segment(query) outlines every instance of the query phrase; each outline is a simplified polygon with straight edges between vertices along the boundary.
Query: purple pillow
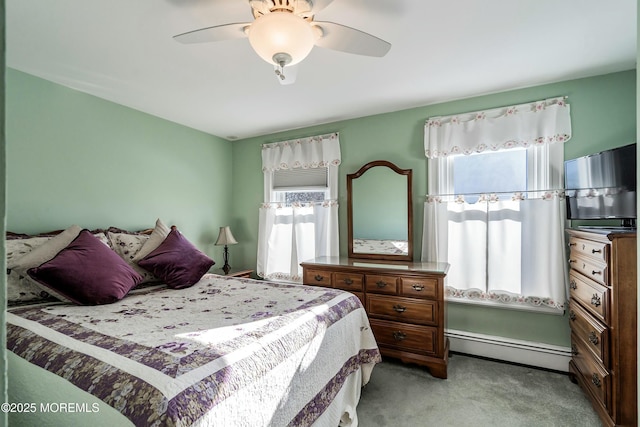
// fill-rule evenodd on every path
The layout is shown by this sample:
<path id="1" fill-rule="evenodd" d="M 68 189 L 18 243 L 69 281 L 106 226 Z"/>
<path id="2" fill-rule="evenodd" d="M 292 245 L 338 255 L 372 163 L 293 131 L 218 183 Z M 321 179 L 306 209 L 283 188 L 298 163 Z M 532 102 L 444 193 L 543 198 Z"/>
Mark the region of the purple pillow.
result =
<path id="1" fill-rule="evenodd" d="M 80 305 L 92 305 L 112 303 L 121 299 L 142 280 L 142 277 L 111 249 L 94 236 L 87 230 L 82 230 L 78 236 L 52 259 L 38 266 L 28 270 L 29 276 L 48 292 Z"/>
<path id="2" fill-rule="evenodd" d="M 162 243 L 154 250 L 138 262 L 138 265 L 150 271 L 164 282 L 170 287 L 176 289 L 186 288 L 193 285 L 200 280 L 205 273 L 214 265 L 214 261 L 199 250 L 192 244 L 179 232 L 175 226 L 172 226 L 170 232 Z"/>

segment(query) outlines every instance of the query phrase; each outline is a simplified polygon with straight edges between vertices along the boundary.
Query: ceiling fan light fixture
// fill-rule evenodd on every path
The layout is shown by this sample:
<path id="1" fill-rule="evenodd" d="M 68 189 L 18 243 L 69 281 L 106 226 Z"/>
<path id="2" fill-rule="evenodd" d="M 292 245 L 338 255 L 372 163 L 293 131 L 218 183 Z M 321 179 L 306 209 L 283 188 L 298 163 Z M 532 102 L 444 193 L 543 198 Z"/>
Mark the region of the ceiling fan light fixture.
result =
<path id="1" fill-rule="evenodd" d="M 291 61 L 285 65 L 295 65 L 304 59 L 311 51 L 315 43 L 317 34 L 309 23 L 301 17 L 286 11 L 275 11 L 259 17 L 252 23 L 249 29 L 249 40 L 252 47 L 259 56 L 268 63 L 279 65 L 276 61 L 276 56 L 284 54 L 291 56 Z"/>

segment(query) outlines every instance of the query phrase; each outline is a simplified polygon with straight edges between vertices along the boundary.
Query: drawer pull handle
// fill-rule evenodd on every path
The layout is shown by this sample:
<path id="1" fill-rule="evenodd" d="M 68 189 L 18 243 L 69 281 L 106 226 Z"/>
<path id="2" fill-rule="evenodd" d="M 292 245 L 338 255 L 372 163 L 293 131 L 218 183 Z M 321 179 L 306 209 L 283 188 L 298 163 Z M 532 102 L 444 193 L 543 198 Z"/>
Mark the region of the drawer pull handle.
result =
<path id="1" fill-rule="evenodd" d="M 578 261 L 571 259 L 569 259 L 568 263 L 570 264 L 575 263 Z"/>
<path id="2" fill-rule="evenodd" d="M 401 331 L 396 331 L 392 333 L 394 340 L 399 341 L 403 341 L 405 338 L 406 340 L 406 334 Z"/>
<path id="3" fill-rule="evenodd" d="M 591 299 L 591 304 L 595 306 L 595 307 L 599 307 L 601 304 L 601 299 L 599 295 L 594 293 Z"/>
<path id="4" fill-rule="evenodd" d="M 590 274 L 595 275 L 602 275 L 602 271 L 600 271 L 592 270 L 592 273 Z"/>
<path id="5" fill-rule="evenodd" d="M 387 286 L 387 283 L 381 280 L 380 280 L 376 282 L 377 287 L 379 288 L 383 288 Z"/>
<path id="6" fill-rule="evenodd" d="M 577 289 L 577 285 L 576 281 L 572 279 L 570 282 L 570 289 L 576 290 Z"/>
<path id="7" fill-rule="evenodd" d="M 573 242 L 571 242 L 570 244 L 569 242 L 569 247 L 576 246 L 577 246 L 577 243 Z"/>
<path id="8" fill-rule="evenodd" d="M 601 381 L 596 373 L 595 372 L 592 376 L 592 382 L 596 387 L 600 388 L 601 386 Z"/>
<path id="9" fill-rule="evenodd" d="M 348 285 L 349 285 L 353 284 L 353 280 L 349 278 L 345 278 L 344 281 L 345 284 Z"/>
<path id="10" fill-rule="evenodd" d="M 574 311 L 572 310 L 570 310 L 569 316 L 570 320 L 575 321 L 576 317 L 576 315 Z"/>
<path id="11" fill-rule="evenodd" d="M 320 275 L 315 275 L 314 279 L 319 282 L 324 280 L 324 277 Z"/>
<path id="12" fill-rule="evenodd" d="M 600 249 L 592 249 L 592 254 L 598 253 L 602 253 L 602 250 Z"/>
<path id="13" fill-rule="evenodd" d="M 573 356 L 578 355 L 578 351 L 576 346 L 572 344 L 571 347 L 571 352 Z"/>
<path id="14" fill-rule="evenodd" d="M 394 305 L 393 308 L 396 312 L 401 313 L 405 312 L 406 311 L 406 307 L 403 306 L 398 304 L 399 305 Z"/>
<path id="15" fill-rule="evenodd" d="M 599 341 L 597 336 L 595 332 L 593 330 L 589 335 L 589 340 L 592 344 L 597 345 Z"/>
<path id="16" fill-rule="evenodd" d="M 424 285 L 414 284 L 413 283 L 412 287 L 414 290 L 419 292 L 423 290 L 424 290 Z"/>

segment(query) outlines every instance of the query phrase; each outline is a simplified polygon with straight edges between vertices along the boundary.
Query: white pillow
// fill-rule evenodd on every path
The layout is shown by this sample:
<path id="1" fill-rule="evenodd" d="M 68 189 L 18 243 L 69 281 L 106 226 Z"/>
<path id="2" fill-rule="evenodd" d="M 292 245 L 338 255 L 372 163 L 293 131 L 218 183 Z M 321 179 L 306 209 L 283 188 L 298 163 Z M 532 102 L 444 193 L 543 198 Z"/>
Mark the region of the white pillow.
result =
<path id="1" fill-rule="evenodd" d="M 52 236 L 28 236 L 30 237 L 10 240 L 6 240 L 6 268 L 11 269 L 15 268 L 19 260 L 26 255 L 52 238 Z"/>
<path id="2" fill-rule="evenodd" d="M 79 234 L 83 229 L 79 226 L 74 224 L 59 234 L 53 237 L 20 258 L 18 258 L 11 268 L 23 276 L 27 276 L 27 270 L 31 268 L 36 267 L 54 258 L 60 251 L 68 246 Z"/>
<path id="3" fill-rule="evenodd" d="M 159 246 L 166 238 L 170 232 L 170 228 L 165 225 L 160 219 L 157 219 L 155 227 L 148 239 L 142 246 L 140 249 L 131 260 L 136 263 L 145 257 Z"/>

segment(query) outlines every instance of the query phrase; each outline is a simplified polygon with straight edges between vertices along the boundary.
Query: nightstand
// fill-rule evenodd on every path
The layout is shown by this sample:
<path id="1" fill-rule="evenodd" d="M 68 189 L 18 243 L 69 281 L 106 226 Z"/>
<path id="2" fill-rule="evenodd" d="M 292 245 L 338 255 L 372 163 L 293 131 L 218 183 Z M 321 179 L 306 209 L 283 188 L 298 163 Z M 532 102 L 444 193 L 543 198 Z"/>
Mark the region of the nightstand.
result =
<path id="1" fill-rule="evenodd" d="M 231 268 L 226 275 L 222 268 L 213 268 L 209 270 L 209 274 L 210 273 L 222 276 L 242 278 L 251 278 L 251 274 L 252 274 L 254 270 L 250 269 Z"/>

